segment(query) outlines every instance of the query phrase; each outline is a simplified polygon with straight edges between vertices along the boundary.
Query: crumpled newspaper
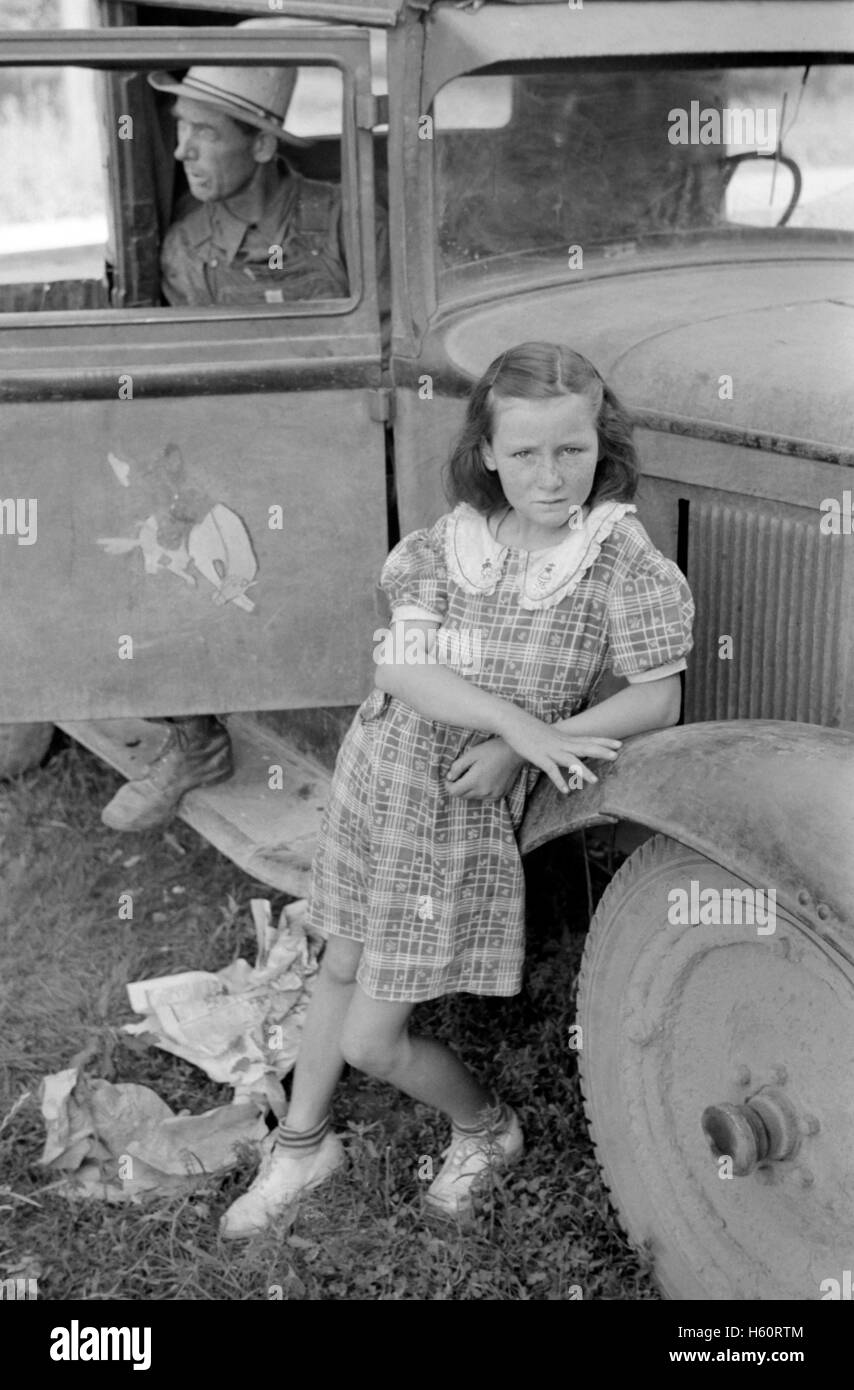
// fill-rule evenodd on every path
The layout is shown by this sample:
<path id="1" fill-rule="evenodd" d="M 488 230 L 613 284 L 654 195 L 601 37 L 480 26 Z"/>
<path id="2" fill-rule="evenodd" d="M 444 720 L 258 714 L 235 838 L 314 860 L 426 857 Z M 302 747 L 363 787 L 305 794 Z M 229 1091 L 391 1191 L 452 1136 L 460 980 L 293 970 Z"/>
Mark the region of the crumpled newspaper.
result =
<path id="1" fill-rule="evenodd" d="M 194 971 L 131 983 L 126 987 L 133 1011 L 146 1016 L 138 1023 L 125 1025 L 124 1030 L 198 1065 L 211 1079 L 235 1087 L 235 1098 L 265 1098 L 276 1114 L 283 1114 L 284 1103 L 280 1079 L 290 1071 L 296 1059 L 305 1011 L 316 971 L 321 940 L 307 936 L 302 923 L 307 905 L 304 901 L 288 905 L 281 914 L 279 927 L 274 929 L 268 901 L 256 899 L 250 902 L 258 945 L 256 964 L 251 967 L 242 957 L 217 973 Z"/>
<path id="2" fill-rule="evenodd" d="M 113 1084 L 101 1079 L 88 1077 L 73 1067 L 43 1078 L 40 1100 L 47 1133 L 40 1165 L 69 1174 L 51 1189 L 71 1198 L 98 1198 L 112 1202 L 138 1201 L 147 1194 L 170 1194 L 194 1187 L 201 1175 L 229 1168 L 236 1160 L 236 1146 L 242 1142 L 259 1142 L 268 1133 L 261 1108 L 250 1100 L 218 1107 L 199 1116 L 177 1115 L 150 1087 L 133 1084 Z"/>
<path id="3" fill-rule="evenodd" d="M 47 1133 L 41 1165 L 71 1175 L 53 1186 L 67 1196 L 98 1197 L 110 1201 L 138 1200 L 147 1193 L 172 1193 L 193 1186 L 200 1174 L 216 1172 L 233 1165 L 238 1143 L 260 1141 L 268 1134 L 264 1116 L 270 1108 L 279 1117 L 285 1109 L 281 1078 L 292 1068 L 297 1054 L 304 1015 L 316 971 L 321 939 L 308 936 L 303 926 L 306 902 L 286 906 L 275 929 L 268 901 L 251 900 L 258 945 L 256 964 L 251 967 L 242 957 L 217 973 L 194 971 L 127 984 L 131 1008 L 145 1017 L 123 1030 L 194 1063 L 215 1080 L 235 1087 L 234 1101 L 197 1116 L 177 1114 L 150 1088 L 134 1084 L 116 1084 L 83 1075 L 76 1066 L 43 1078 L 40 1096 Z"/>

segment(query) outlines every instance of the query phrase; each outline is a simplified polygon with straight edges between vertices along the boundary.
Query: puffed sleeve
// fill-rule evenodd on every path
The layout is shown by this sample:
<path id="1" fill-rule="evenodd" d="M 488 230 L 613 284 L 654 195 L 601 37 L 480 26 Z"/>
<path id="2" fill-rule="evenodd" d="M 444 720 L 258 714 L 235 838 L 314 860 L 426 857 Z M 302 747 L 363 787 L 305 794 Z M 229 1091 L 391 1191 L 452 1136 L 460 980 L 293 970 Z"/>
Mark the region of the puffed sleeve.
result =
<path id="1" fill-rule="evenodd" d="M 447 612 L 447 572 L 445 556 L 445 534 L 447 518 L 442 517 L 432 528 L 413 532 L 403 538 L 390 554 L 383 568 L 380 579 L 380 587 L 386 596 L 395 619 L 421 619 L 442 621 Z"/>
<path id="2" fill-rule="evenodd" d="M 693 645 L 692 632 L 694 605 L 690 589 L 678 566 L 649 545 L 611 590 L 608 607 L 608 621 L 611 667 L 614 673 L 634 683 L 665 677 L 687 668 L 686 657 Z"/>

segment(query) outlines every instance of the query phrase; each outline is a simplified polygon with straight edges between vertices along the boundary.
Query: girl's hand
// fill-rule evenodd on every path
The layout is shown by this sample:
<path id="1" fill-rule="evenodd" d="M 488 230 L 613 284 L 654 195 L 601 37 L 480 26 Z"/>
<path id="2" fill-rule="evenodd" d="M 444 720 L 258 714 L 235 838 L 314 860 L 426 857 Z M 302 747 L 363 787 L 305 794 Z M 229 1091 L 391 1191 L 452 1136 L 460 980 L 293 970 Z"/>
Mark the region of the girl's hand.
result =
<path id="1" fill-rule="evenodd" d="M 450 767 L 447 779 L 448 796 L 457 798 L 497 800 L 506 795 L 517 780 L 524 761 L 500 738 L 493 738 L 465 750 Z"/>
<path id="2" fill-rule="evenodd" d="M 573 733 L 557 724 L 547 724 L 512 705 L 510 715 L 503 721 L 502 736 L 523 760 L 539 767 L 562 793 L 570 791 L 559 769 L 566 768 L 581 777 L 582 782 L 596 783 L 599 779 L 578 759 L 582 756 L 596 759 L 614 760 L 622 744 L 621 740 L 605 737 Z"/>

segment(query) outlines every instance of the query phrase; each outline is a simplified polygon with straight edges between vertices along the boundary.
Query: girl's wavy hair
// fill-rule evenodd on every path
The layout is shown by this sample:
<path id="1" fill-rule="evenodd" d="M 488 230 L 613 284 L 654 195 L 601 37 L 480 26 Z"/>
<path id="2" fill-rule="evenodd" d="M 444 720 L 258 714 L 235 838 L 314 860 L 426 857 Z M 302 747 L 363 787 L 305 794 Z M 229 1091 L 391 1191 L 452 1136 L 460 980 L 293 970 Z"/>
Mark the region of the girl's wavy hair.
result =
<path id="1" fill-rule="evenodd" d="M 589 506 L 608 500 L 630 501 L 638 486 L 639 466 L 629 414 L 595 368 L 585 357 L 564 345 L 538 341 L 523 343 L 504 352 L 491 363 L 470 394 L 464 427 L 450 455 L 445 474 L 446 493 L 452 505 L 462 501 L 488 515 L 507 502 L 497 473 L 487 469 L 481 449 L 484 441 L 491 443 L 495 424 L 493 407 L 496 400 L 534 400 L 581 394 L 591 402 L 599 441 L 599 451 L 592 489 L 585 501 Z"/>

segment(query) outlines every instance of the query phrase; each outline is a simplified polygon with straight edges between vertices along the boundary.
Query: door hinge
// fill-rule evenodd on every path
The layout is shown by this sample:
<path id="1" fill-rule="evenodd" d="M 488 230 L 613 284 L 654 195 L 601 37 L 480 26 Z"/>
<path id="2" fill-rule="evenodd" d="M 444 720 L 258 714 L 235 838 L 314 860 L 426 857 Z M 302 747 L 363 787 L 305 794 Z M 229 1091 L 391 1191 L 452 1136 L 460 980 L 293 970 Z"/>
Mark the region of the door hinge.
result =
<path id="1" fill-rule="evenodd" d="M 369 393 L 369 413 L 372 421 L 380 423 L 388 423 L 392 420 L 394 411 L 394 393 L 393 388 L 384 386 L 373 389 Z"/>
<path id="2" fill-rule="evenodd" d="M 377 126 L 388 124 L 388 96 L 383 94 L 362 93 L 357 95 L 356 102 L 356 124 L 359 129 L 374 130 Z"/>

